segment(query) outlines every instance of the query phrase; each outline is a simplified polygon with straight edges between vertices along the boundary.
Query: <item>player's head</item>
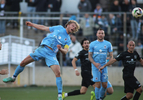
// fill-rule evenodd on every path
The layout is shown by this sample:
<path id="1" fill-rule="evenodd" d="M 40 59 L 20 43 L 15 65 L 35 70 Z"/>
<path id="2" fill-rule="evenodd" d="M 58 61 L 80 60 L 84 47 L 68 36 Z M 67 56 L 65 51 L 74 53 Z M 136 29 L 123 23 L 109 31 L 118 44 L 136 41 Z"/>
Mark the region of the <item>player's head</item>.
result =
<path id="1" fill-rule="evenodd" d="M 67 32 L 70 33 L 76 33 L 80 28 L 79 24 L 75 21 L 73 20 L 71 20 L 67 22 L 65 26 Z"/>
<path id="2" fill-rule="evenodd" d="M 87 50 L 88 50 L 90 42 L 89 41 L 87 38 L 84 38 L 81 42 L 82 47 Z"/>
<path id="3" fill-rule="evenodd" d="M 97 35 L 96 33 L 97 38 L 99 41 L 103 41 L 105 36 L 104 30 L 100 28 L 97 30 Z"/>
<path id="4" fill-rule="evenodd" d="M 133 53 L 135 46 L 135 42 L 131 40 L 130 40 L 127 45 L 128 51 L 132 53 Z"/>

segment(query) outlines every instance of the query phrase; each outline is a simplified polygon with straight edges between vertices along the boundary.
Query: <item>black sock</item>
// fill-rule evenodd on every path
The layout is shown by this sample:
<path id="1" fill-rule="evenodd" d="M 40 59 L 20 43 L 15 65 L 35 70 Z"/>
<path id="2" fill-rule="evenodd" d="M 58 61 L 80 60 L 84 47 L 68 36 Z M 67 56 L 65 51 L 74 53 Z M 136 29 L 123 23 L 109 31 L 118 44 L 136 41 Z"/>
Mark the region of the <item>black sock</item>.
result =
<path id="1" fill-rule="evenodd" d="M 129 100 L 125 97 L 127 96 L 125 96 L 120 99 L 122 100 Z"/>
<path id="2" fill-rule="evenodd" d="M 133 100 L 138 100 L 141 94 L 138 92 L 136 92 L 133 98 Z"/>
<path id="3" fill-rule="evenodd" d="M 80 94 L 80 90 L 75 90 L 73 91 L 68 93 L 68 96 L 79 95 Z"/>

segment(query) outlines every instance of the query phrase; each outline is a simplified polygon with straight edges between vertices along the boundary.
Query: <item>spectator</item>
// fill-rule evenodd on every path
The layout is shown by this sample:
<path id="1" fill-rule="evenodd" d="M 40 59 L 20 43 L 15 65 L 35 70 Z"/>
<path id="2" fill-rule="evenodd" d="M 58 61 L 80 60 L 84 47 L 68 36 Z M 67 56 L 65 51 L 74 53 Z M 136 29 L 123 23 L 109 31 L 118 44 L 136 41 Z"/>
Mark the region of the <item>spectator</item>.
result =
<path id="1" fill-rule="evenodd" d="M 71 66 L 72 66 L 71 62 L 78 52 L 82 50 L 82 46 L 81 45 L 77 40 L 75 35 L 71 34 L 71 37 L 70 35 L 72 42 L 69 46 L 69 58 L 68 65 Z M 78 65 L 76 66 L 80 66 L 80 61 L 78 60 L 76 64 Z M 68 59 L 68 58 L 67 57 L 67 59 Z"/>
<path id="2" fill-rule="evenodd" d="M 137 41 L 139 32 L 137 32 L 138 24 L 137 19 L 131 16 L 130 20 L 131 19 L 130 21 L 132 33 L 132 40 L 133 38 L 136 42 Z M 132 12 L 132 11 L 135 7 L 139 7 L 139 4 L 138 6 L 135 0 L 131 0 L 131 4 L 129 8 L 129 11 Z"/>
<path id="3" fill-rule="evenodd" d="M 118 55 L 122 52 L 124 51 L 124 47 L 123 38 L 123 34 L 120 34 L 117 40 L 118 41 L 117 45 L 118 47 L 117 51 L 118 49 Z M 122 66 L 122 62 L 121 59 L 118 63 L 118 66 L 121 67 Z"/>
<path id="4" fill-rule="evenodd" d="M 92 7 L 91 6 L 90 2 L 87 0 L 80 0 L 79 5 L 78 3 L 78 8 L 80 12 L 90 12 Z M 82 14 L 79 16 L 84 16 Z"/>
<path id="5" fill-rule="evenodd" d="M 102 11 L 102 8 L 100 4 L 97 4 L 95 9 L 94 12 L 96 15 L 101 15 Z"/>
<path id="6" fill-rule="evenodd" d="M 17 13 L 12 16 L 17 17 L 19 16 L 20 6 L 20 2 L 22 2 L 22 0 L 11 0 L 11 10 L 12 12 L 16 12 Z M 19 24 L 17 18 L 16 20 L 14 19 L 13 18 L 12 25 L 13 30 L 14 28 L 18 28 Z"/>
<path id="7" fill-rule="evenodd" d="M 92 8 L 91 11 L 92 12 L 93 12 L 96 6 L 95 5 L 99 3 L 99 0 L 89 0 Z"/>
<path id="8" fill-rule="evenodd" d="M 27 10 L 28 14 L 28 17 L 35 17 L 35 13 L 34 15 L 35 11 L 36 8 L 35 7 L 34 0 L 26 0 L 26 1 L 28 4 Z M 35 23 L 35 20 L 33 18 L 32 22 Z M 28 25 L 28 29 L 31 29 L 30 25 L 29 27 Z M 27 20 L 30 21 L 30 19 Z"/>
<path id="9" fill-rule="evenodd" d="M 36 13 L 37 12 L 47 12 L 47 8 L 48 2 L 50 0 L 35 0 Z M 40 24 L 39 23 L 42 25 L 44 25 L 44 20 L 42 18 L 41 20 L 41 24 L 38 19 L 36 19 L 36 24 Z M 37 14 L 36 16 L 40 18 L 43 17 L 45 17 L 45 14 Z M 39 32 L 37 31 L 39 30 L 35 29 L 35 33 Z M 41 30 L 41 32 L 42 32 L 42 31 Z"/>
<path id="10" fill-rule="evenodd" d="M 119 4 L 119 0 L 114 0 L 113 5 L 112 3 L 110 11 L 113 12 L 121 12 L 121 8 Z"/>
<path id="11" fill-rule="evenodd" d="M 119 3 L 121 7 L 121 11 L 124 12 L 129 12 L 129 7 L 130 5 L 129 0 L 120 0 L 120 3 Z"/>
<path id="12" fill-rule="evenodd" d="M 100 0 L 99 2 L 103 10 L 103 11 L 107 12 L 108 10 L 108 5 L 110 4 L 110 0 Z"/>
<path id="13" fill-rule="evenodd" d="M 1 0 L 0 3 L 0 17 L 4 17 L 4 13 L 6 9 L 5 0 Z M 0 34 L 4 35 L 5 31 L 5 23 L 6 23 L 4 19 L 0 19 Z"/>
<path id="14" fill-rule="evenodd" d="M 60 12 L 61 4 L 62 4 L 62 0 L 49 0 L 48 7 L 50 10 L 50 12 Z M 55 25 L 59 25 L 59 20 L 51 20 L 50 23 L 51 26 Z M 59 17 L 61 15 L 57 14 L 52 14 L 51 17 Z"/>
<path id="15" fill-rule="evenodd" d="M 93 38 L 93 33 L 94 33 L 93 28 L 94 27 L 94 21 L 93 21 L 93 18 L 90 17 L 89 14 L 86 13 L 83 18 L 81 19 L 81 21 L 80 21 L 80 27 L 81 27 L 83 34 L 83 36 L 84 36 L 87 38 L 91 41 L 91 39 L 94 40 L 92 39 Z M 89 38 L 90 38 L 90 39 Z"/>

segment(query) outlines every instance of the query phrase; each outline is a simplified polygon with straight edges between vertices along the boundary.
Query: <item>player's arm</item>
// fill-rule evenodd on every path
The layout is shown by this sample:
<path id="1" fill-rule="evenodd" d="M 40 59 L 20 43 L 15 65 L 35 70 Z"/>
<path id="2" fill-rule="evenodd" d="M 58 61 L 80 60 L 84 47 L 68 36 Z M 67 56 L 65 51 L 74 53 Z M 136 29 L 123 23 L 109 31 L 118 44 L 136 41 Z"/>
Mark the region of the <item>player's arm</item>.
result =
<path id="1" fill-rule="evenodd" d="M 66 44 L 64 48 L 61 47 L 61 45 L 57 45 L 57 47 L 60 51 L 61 53 L 66 54 L 68 52 L 69 46 L 67 45 Z"/>
<path id="2" fill-rule="evenodd" d="M 76 62 L 78 59 L 77 58 L 73 58 L 72 63 L 72 65 L 74 69 L 77 76 L 79 76 L 80 73 L 78 71 L 76 66 Z"/>
<path id="3" fill-rule="evenodd" d="M 100 71 L 105 68 L 105 67 L 110 65 L 117 61 L 115 58 L 114 59 L 110 59 L 109 62 L 108 62 L 103 66 L 98 70 Z"/>
<path id="4" fill-rule="evenodd" d="M 143 66 L 143 59 L 142 58 L 139 60 L 142 66 Z"/>
<path id="5" fill-rule="evenodd" d="M 31 23 L 33 22 L 26 21 L 26 25 L 29 26 L 31 26 L 37 29 L 45 31 L 50 31 L 49 28 L 49 27 L 42 25 Z"/>
<path id="6" fill-rule="evenodd" d="M 89 52 L 88 55 L 89 61 L 97 68 L 98 68 L 100 64 L 95 62 L 92 57 L 92 52 Z"/>

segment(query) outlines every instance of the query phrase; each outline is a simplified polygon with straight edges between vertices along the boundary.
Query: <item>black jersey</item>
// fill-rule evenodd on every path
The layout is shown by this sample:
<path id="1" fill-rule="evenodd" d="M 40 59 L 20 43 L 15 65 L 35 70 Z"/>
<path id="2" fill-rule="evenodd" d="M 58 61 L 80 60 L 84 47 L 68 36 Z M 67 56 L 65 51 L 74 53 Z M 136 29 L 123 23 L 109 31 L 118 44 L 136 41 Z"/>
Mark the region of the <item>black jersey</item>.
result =
<path id="1" fill-rule="evenodd" d="M 134 72 L 136 65 L 136 61 L 141 59 L 138 53 L 135 51 L 132 53 L 127 52 L 129 51 L 125 51 L 121 53 L 115 58 L 117 61 L 122 60 L 124 68 L 123 71 L 123 78 L 130 77 L 134 76 Z"/>
<path id="2" fill-rule="evenodd" d="M 88 51 L 87 51 L 83 49 L 84 50 L 82 50 L 78 53 L 79 54 L 75 56 L 75 58 L 80 59 L 81 65 L 81 71 L 90 71 L 91 73 L 91 63 L 88 58 Z"/>

